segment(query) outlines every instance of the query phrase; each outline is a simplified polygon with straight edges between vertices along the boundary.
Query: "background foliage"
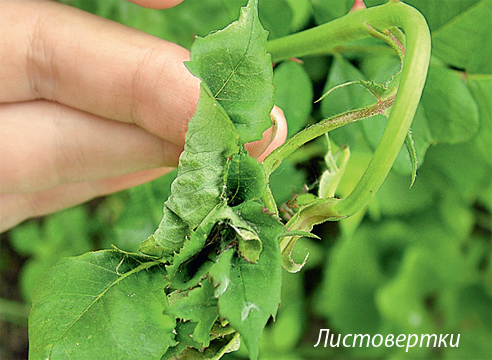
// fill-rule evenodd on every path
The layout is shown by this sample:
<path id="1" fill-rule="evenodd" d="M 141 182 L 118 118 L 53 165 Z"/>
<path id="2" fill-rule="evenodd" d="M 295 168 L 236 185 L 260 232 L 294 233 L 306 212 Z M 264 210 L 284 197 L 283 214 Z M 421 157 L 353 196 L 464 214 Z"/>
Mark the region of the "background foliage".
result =
<path id="1" fill-rule="evenodd" d="M 492 144 L 492 0 L 410 0 L 411 4 L 425 15 L 432 33 L 433 49 L 430 71 L 421 103 L 412 127 L 419 160 L 418 178 L 413 188 L 409 189 L 411 166 L 403 150 L 380 192 L 364 211 L 338 223 L 330 223 L 314 229 L 322 240 L 301 239 L 296 248 L 298 261 L 303 261 L 306 249 L 312 254 L 300 274 L 283 273 L 282 304 L 276 322 L 269 324 L 263 334 L 260 353 L 264 359 L 362 359 L 373 358 L 396 359 L 492 359 L 492 264 L 491 260 Z M 0 358 L 17 359 L 25 356 L 22 342 L 32 290 L 42 274 L 61 258 L 115 245 L 123 250 L 136 251 L 141 241 L 155 230 L 162 215 L 162 204 L 169 195 L 174 172 L 151 183 L 39 219 L 31 220 L 1 235 L 0 268 Z M 373 100 L 366 90 L 355 85 L 338 90 L 318 103 L 312 104 L 327 89 L 344 82 L 359 79 L 385 80 L 398 70 L 399 60 L 388 47 L 375 40 L 365 40 L 339 48 L 331 54 L 275 64 L 276 105 L 283 109 L 289 124 L 289 136 L 311 123 L 343 111 L 367 105 Z M 189 48 L 196 35 L 203 36 L 234 21 L 246 0 L 186 0 L 176 8 L 160 11 L 143 9 L 125 1 L 62 0 L 66 3 L 134 27 Z M 260 0 L 260 19 L 272 39 L 340 17 L 349 11 L 353 0 Z M 461 334 L 460 348 L 413 348 L 407 354 L 400 348 L 314 348 L 320 328 L 328 328 L 337 333 L 404 334 L 420 333 Z M 273 175 L 272 186 L 275 198 L 280 205 L 298 194 L 317 190 L 317 179 L 324 170 L 323 158 L 327 148 L 325 138 L 309 144 L 286 160 Z M 351 158 L 337 195 L 347 195 L 363 172 L 382 133 L 386 119 L 383 115 L 334 130 L 330 135 L 332 145 L 350 145 Z M 226 359 L 240 359 L 247 353 L 241 349 L 238 353 L 227 355 Z M 382 4 L 382 0 L 365 0 L 367 6 Z"/>

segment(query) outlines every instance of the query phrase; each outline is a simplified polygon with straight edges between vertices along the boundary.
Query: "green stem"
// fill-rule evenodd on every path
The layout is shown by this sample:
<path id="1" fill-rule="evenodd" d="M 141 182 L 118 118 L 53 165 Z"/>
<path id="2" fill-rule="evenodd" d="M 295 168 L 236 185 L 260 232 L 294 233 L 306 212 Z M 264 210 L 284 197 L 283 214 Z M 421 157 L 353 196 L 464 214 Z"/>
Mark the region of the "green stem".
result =
<path id="1" fill-rule="evenodd" d="M 295 151 L 302 145 L 328 132 L 347 124 L 372 117 L 389 109 L 394 103 L 394 96 L 391 96 L 386 99 L 382 100 L 375 104 L 359 109 L 346 112 L 342 114 L 336 115 L 315 124 L 297 133 L 285 143 L 277 148 L 265 158 L 263 164 L 267 177 L 278 167 L 283 160 Z"/>
<path id="2" fill-rule="evenodd" d="M 382 6 L 359 10 L 321 26 L 269 42 L 268 48 L 274 62 L 301 56 L 327 53 L 344 43 L 361 39 L 370 36 L 368 25 L 382 32 L 393 27 L 399 27 L 404 30 L 406 37 L 406 46 L 400 85 L 395 100 L 385 131 L 369 165 L 358 184 L 349 196 L 334 203 L 333 208 L 334 212 L 342 217 L 353 215 L 364 207 L 371 199 L 381 186 L 388 174 L 402 146 L 416 111 L 421 96 L 427 73 L 430 57 L 431 44 L 429 31 L 424 18 L 417 10 L 401 2 L 393 0 Z"/>

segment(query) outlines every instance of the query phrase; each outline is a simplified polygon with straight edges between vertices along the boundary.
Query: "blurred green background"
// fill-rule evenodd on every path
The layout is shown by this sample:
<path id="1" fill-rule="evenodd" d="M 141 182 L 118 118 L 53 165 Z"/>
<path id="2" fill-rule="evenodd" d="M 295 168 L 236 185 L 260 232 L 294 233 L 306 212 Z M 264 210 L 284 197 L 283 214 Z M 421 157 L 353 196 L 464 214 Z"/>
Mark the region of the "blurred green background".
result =
<path id="1" fill-rule="evenodd" d="M 430 71 L 420 106 L 412 128 L 419 161 L 418 178 L 410 190 L 411 168 L 406 151 L 402 151 L 381 190 L 364 211 L 338 223 L 328 223 L 315 229 L 321 240 L 301 239 L 296 248 L 295 258 L 301 262 L 307 252 L 311 253 L 306 265 L 299 274 L 284 273 L 281 307 L 277 319 L 268 325 L 261 339 L 261 358 L 269 360 L 338 359 L 492 359 L 492 220 L 492 0 L 410 0 L 411 4 L 424 14 L 431 30 L 433 46 Z M 29 220 L 0 236 L 0 359 L 27 359 L 27 322 L 31 291 L 43 273 L 61 258 L 115 245 L 123 250 L 136 251 L 141 241 L 154 231 L 161 219 L 162 205 L 169 193 L 175 171 L 153 182 L 38 219 Z M 331 54 L 275 64 L 276 104 L 285 111 L 290 136 L 309 124 L 338 113 L 363 106 L 374 101 L 364 88 L 354 85 L 338 90 L 319 103 L 314 103 L 327 89 L 344 82 L 360 79 L 386 80 L 399 69 L 399 60 L 386 45 L 372 38 L 341 47 Z M 234 21 L 247 0 L 185 0 L 183 4 L 168 10 L 149 10 L 118 0 L 61 0 L 65 3 L 144 31 L 189 48 L 195 36 L 203 36 Z M 260 0 L 260 19 L 273 39 L 344 16 L 350 9 L 354 0 Z M 276 200 L 281 205 L 297 194 L 317 191 L 317 180 L 326 167 L 323 158 L 327 150 L 326 139 L 320 138 L 304 147 L 285 161 L 274 174 L 271 182 Z M 337 194 L 344 197 L 353 188 L 367 165 L 384 129 L 386 118 L 381 115 L 359 123 L 348 125 L 329 134 L 332 145 L 349 145 L 352 157 Z M 336 334 L 456 334 L 460 334 L 459 348 L 443 347 L 415 347 L 408 350 L 396 347 L 314 348 L 321 328 Z M 241 348 L 238 353 L 225 355 L 225 359 L 244 359 L 247 353 Z M 382 4 L 382 0 L 365 0 L 367 7 Z"/>

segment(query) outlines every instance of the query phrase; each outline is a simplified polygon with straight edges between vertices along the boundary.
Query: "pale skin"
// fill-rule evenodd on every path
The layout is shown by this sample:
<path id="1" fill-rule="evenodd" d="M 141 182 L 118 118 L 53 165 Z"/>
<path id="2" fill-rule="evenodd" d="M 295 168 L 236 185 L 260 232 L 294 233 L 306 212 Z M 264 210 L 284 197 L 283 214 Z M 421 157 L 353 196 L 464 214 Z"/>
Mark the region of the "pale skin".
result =
<path id="1" fill-rule="evenodd" d="M 105 195 L 153 180 L 173 169 L 183 148 L 187 125 L 196 108 L 199 92 L 199 80 L 192 76 L 182 63 L 190 58 L 186 49 L 136 30 L 65 5 L 43 0 L 0 0 L 0 47 L 2 54 L 0 61 L 0 177 L 0 233 L 29 218 L 44 215 Z M 285 117 L 279 108 L 273 109 L 277 124 L 266 131 L 260 141 L 247 145 L 251 155 L 261 159 L 286 140 Z M 182 0 L 131 0 L 136 4 L 152 8 L 165 9 L 179 4 Z"/>

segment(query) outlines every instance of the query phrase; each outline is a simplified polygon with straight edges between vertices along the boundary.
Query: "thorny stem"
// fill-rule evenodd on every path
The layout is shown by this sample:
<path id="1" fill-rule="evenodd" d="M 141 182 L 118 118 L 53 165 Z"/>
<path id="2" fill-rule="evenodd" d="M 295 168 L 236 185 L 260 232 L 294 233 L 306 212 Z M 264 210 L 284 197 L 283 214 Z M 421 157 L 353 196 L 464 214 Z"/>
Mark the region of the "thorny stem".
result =
<path id="1" fill-rule="evenodd" d="M 382 113 L 391 107 L 394 103 L 395 96 L 393 95 L 374 104 L 361 109 L 354 110 L 338 115 L 333 116 L 309 127 L 298 133 L 281 146 L 275 150 L 267 157 L 263 163 L 265 171 L 267 175 L 271 174 L 280 164 L 283 160 L 295 151 L 302 145 L 326 133 L 344 125 L 371 117 Z"/>
<path id="2" fill-rule="evenodd" d="M 317 27 L 295 34 L 268 42 L 268 48 L 274 62 L 296 57 L 334 52 L 335 48 L 349 42 L 369 37 L 368 25 L 377 30 L 383 32 L 387 29 L 399 27 L 406 33 L 406 50 L 400 84 L 385 131 L 369 165 L 358 184 L 349 196 L 333 203 L 332 215 L 342 217 L 353 215 L 364 207 L 369 202 L 385 180 L 403 144 L 418 106 L 426 78 L 430 57 L 431 43 L 429 30 L 424 18 L 416 9 L 399 1 L 393 0 L 384 5 L 352 12 L 343 17 Z M 270 166 L 269 162 L 275 162 L 282 159 L 272 154 L 265 160 L 265 165 Z"/>

